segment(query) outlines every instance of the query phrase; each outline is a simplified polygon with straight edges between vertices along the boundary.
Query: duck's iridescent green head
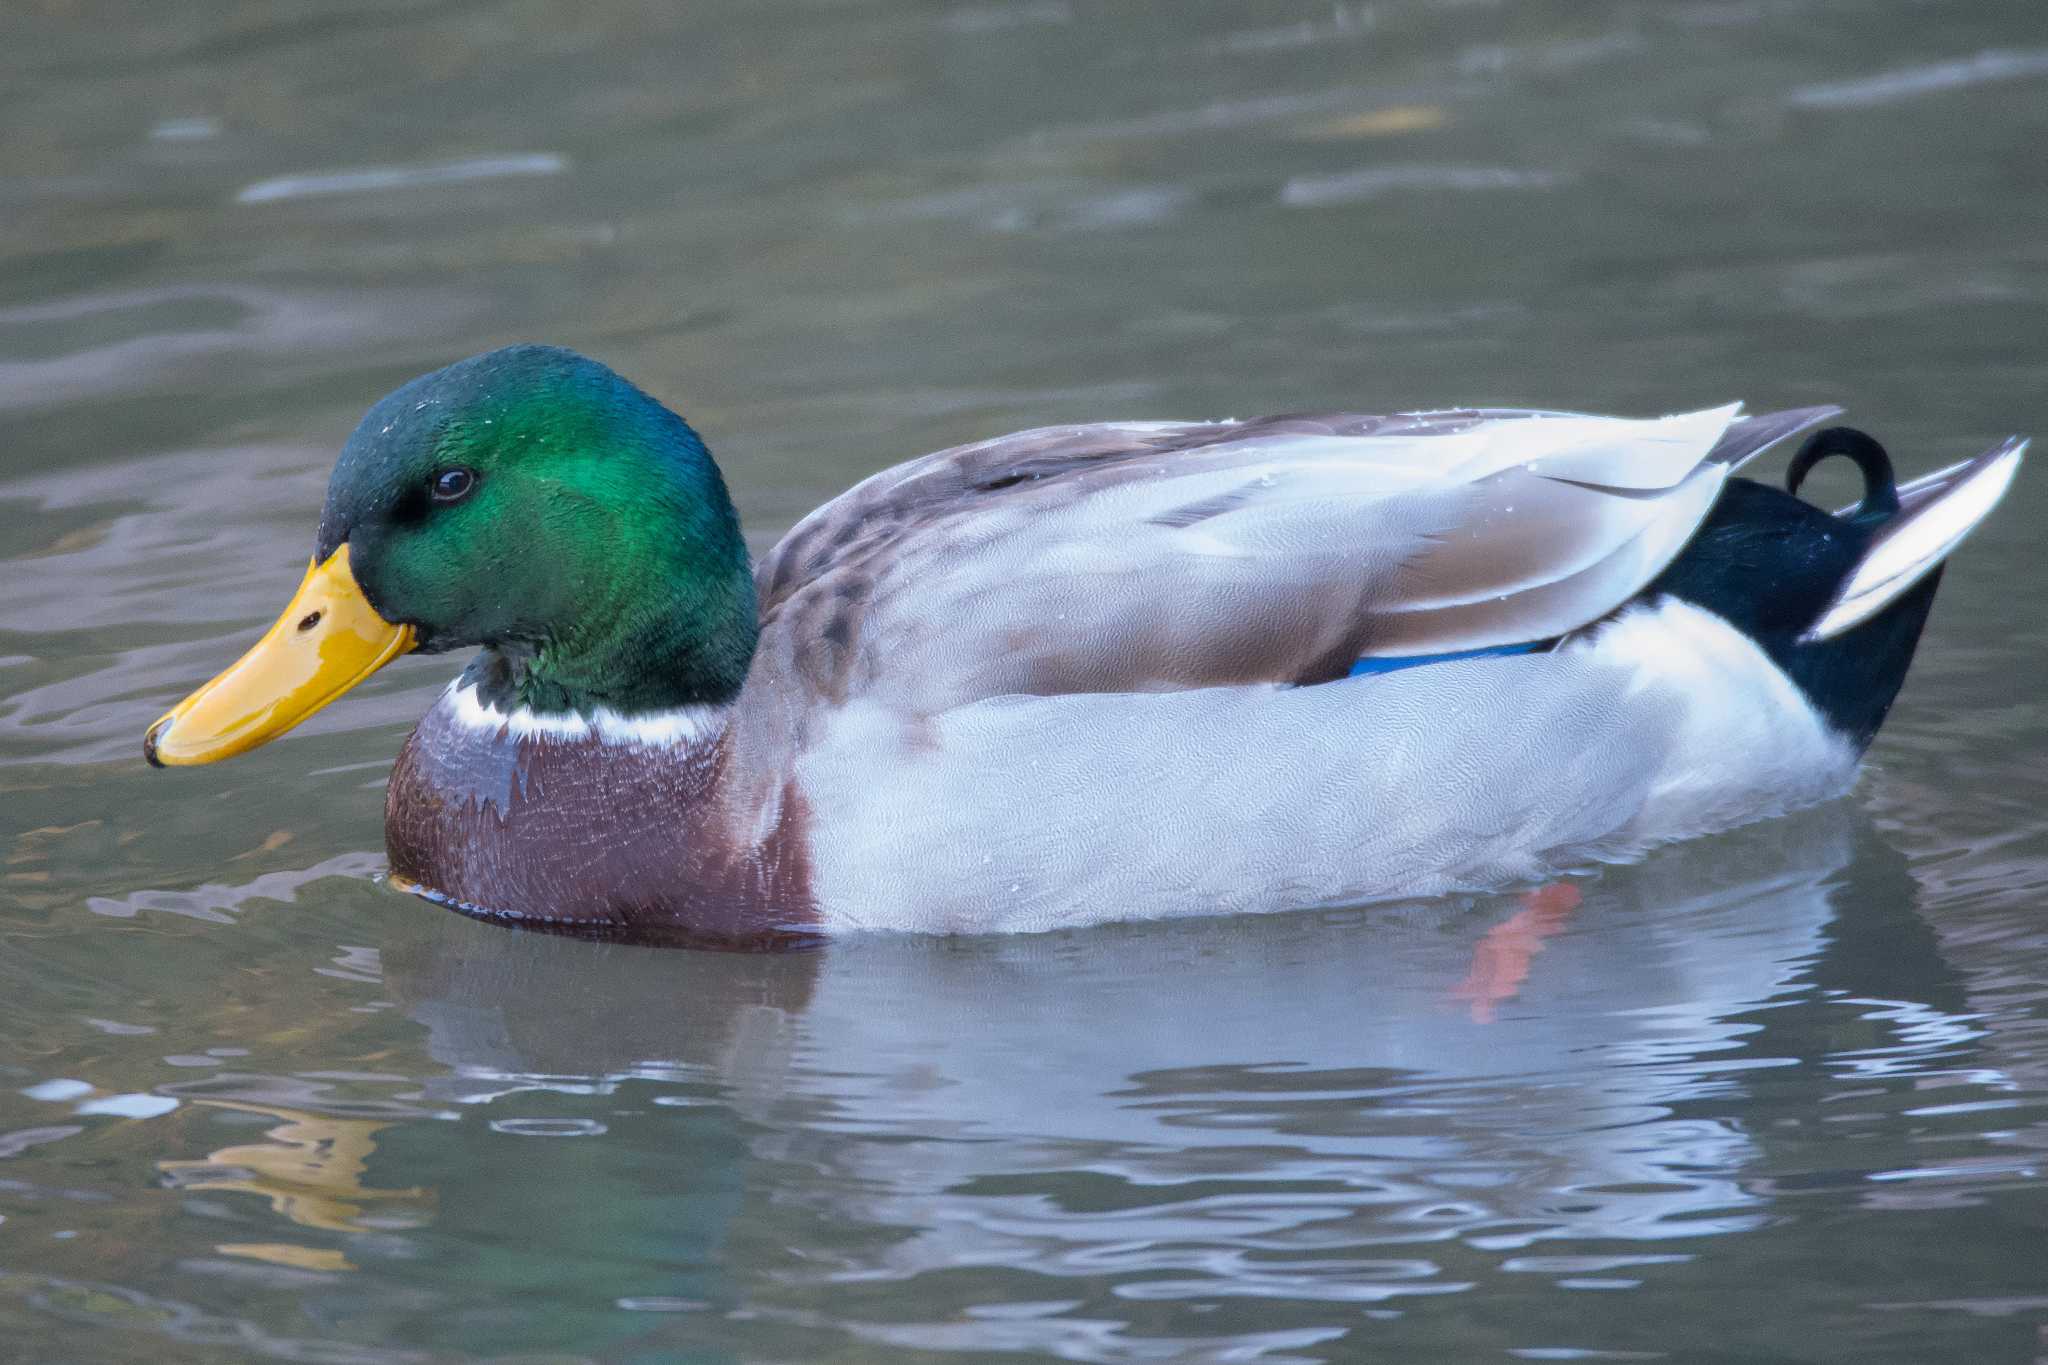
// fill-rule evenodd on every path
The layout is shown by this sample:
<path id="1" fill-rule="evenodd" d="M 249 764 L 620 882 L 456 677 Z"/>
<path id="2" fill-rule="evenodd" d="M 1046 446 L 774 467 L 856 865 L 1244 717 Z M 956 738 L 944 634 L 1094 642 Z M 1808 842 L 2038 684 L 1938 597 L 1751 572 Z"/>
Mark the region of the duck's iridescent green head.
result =
<path id="1" fill-rule="evenodd" d="M 254 746 L 295 723 L 405 649 L 486 648 L 472 672 L 485 702 L 552 712 L 612 711 L 624 714 L 730 700 L 743 683 L 756 635 L 754 590 L 738 522 L 720 475 L 699 437 L 683 420 L 605 366 L 559 347 L 517 346 L 480 355 L 414 380 L 378 401 L 348 440 L 331 475 L 310 573 L 299 596 L 255 651 L 152 728 L 150 754 L 162 762 L 203 762 Z M 330 629 L 354 631 L 342 645 L 328 638 Z M 283 676 L 267 697 L 261 680 Z"/>
<path id="2" fill-rule="evenodd" d="M 738 521 L 721 477 L 699 437 L 681 418 L 599 363 L 558 347 L 518 346 L 477 356 L 414 380 L 376 403 L 345 445 L 330 481 L 314 557 L 322 562 L 347 542 L 357 582 L 380 616 L 416 627 L 424 650 L 489 645 L 512 655 L 519 702 L 550 710 L 605 706 L 620 712 L 727 698 L 739 689 L 753 646 L 753 590 Z"/>

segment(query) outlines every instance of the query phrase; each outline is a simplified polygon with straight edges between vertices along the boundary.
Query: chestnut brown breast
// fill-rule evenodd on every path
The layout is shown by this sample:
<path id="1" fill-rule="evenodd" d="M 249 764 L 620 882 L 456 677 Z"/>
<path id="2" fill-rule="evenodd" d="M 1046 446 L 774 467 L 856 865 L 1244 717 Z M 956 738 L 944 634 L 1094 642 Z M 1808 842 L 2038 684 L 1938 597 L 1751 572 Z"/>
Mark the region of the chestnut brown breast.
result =
<path id="1" fill-rule="evenodd" d="M 437 706 L 417 725 L 398 758 L 387 793 L 386 838 L 394 881 L 408 891 L 468 913 L 554 931 L 748 948 L 785 946 L 815 938 L 819 919 L 811 887 L 806 806 L 793 786 L 782 789 L 779 815 L 757 841 L 731 833 L 760 825 L 728 819 L 720 795 L 727 756 L 724 738 L 676 749 L 473 729 Z"/>

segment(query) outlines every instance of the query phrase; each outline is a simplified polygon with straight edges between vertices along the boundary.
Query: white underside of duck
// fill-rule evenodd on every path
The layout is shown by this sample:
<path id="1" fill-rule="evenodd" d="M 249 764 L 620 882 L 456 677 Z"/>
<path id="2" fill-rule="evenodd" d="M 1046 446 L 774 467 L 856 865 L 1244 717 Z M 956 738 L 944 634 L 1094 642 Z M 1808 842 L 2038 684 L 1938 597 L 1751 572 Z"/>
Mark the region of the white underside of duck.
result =
<path id="1" fill-rule="evenodd" d="M 993 698 L 912 723 L 877 703 L 846 707 L 802 760 L 795 774 L 812 807 L 836 813 L 812 831 L 813 884 L 825 927 L 941 932 L 1042 930 L 1117 920 L 1333 906 L 1529 882 L 1591 861 L 1627 858 L 1653 845 L 1735 826 L 1844 793 L 1859 756 L 1755 643 L 1719 617 L 1681 601 L 1641 605 L 1548 653 L 1463 660 L 1309 687 L 1237 687 L 1166 693 Z"/>

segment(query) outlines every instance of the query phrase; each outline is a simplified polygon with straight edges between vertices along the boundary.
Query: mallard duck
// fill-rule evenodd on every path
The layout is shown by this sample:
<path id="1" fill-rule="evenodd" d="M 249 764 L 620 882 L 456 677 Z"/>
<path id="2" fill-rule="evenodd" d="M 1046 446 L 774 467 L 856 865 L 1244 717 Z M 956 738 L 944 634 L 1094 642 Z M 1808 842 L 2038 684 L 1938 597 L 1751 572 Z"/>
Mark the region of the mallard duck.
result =
<path id="1" fill-rule="evenodd" d="M 752 569 L 734 506 L 704 442 L 683 419 L 603 365 L 564 349 L 517 345 L 425 374 L 375 403 L 339 454 L 299 592 L 254 649 L 151 726 L 144 749 L 155 765 L 206 764 L 271 740 L 405 652 L 480 649 L 402 746 L 387 792 L 386 835 L 394 884 L 466 913 L 552 928 L 753 944 L 858 927 L 950 932 L 1036 930 L 1116 919 L 1338 905 L 1524 882 L 1840 795 L 1901 686 L 1948 554 L 2003 495 L 2025 450 L 2019 439 L 1900 487 L 1878 442 L 1845 426 L 1810 435 L 1782 491 L 1733 474 L 1760 451 L 1837 416 L 1830 406 L 1743 417 L 1738 404 L 1650 420 L 1494 409 L 1046 427 L 946 450 L 879 472 L 802 520 Z M 1834 455 L 1861 468 L 1862 500 L 1833 515 L 1794 496 L 1808 469 Z"/>

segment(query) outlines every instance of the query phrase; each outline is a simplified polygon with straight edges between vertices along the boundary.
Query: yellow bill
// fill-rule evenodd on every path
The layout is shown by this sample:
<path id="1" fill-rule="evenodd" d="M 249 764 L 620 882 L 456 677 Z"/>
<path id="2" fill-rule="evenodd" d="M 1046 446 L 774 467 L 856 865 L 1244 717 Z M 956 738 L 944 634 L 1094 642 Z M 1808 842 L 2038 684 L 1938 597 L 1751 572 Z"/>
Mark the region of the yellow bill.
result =
<path id="1" fill-rule="evenodd" d="M 349 565 L 349 547 L 345 543 L 323 563 L 312 564 L 284 614 L 244 656 L 153 724 L 145 736 L 145 756 L 155 766 L 204 764 L 246 752 L 287 731 L 416 645 L 413 627 L 389 623 L 376 612 L 357 585 Z"/>

